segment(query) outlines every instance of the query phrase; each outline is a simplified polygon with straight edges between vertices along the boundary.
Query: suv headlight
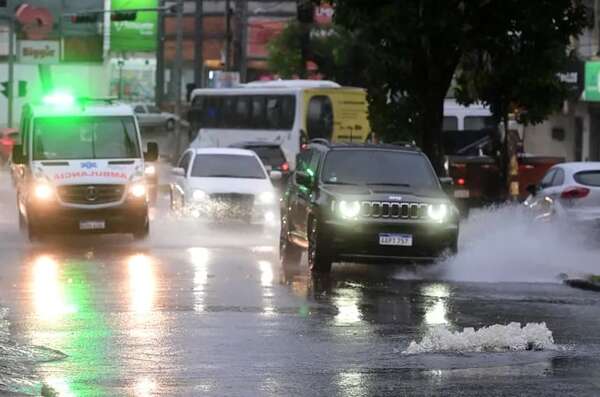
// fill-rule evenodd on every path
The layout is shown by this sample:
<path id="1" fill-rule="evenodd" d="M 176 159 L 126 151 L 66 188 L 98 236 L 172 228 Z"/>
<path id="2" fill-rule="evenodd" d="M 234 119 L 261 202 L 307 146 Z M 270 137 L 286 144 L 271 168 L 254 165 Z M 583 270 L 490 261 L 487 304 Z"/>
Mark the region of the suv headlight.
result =
<path id="1" fill-rule="evenodd" d="M 427 211 L 429 219 L 438 222 L 444 222 L 448 217 L 449 213 L 449 209 L 447 204 L 441 203 L 443 204 L 433 204 L 429 205 Z"/>
<path id="2" fill-rule="evenodd" d="M 361 204 L 357 201 L 347 201 L 343 200 L 339 202 L 338 208 L 340 216 L 345 219 L 353 219 L 357 217 L 360 213 L 361 208 Z"/>

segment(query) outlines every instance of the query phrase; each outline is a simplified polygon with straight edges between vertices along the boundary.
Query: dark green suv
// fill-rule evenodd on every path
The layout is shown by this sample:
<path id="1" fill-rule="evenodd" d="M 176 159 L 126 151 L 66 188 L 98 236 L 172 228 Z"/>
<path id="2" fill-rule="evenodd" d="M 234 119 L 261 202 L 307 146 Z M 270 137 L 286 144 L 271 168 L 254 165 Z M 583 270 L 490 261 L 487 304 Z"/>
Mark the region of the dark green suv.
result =
<path id="1" fill-rule="evenodd" d="M 417 148 L 409 146 L 355 144 L 331 144 L 320 141 L 311 143 L 297 158 L 297 166 L 282 200 L 281 217 L 280 254 L 283 265 L 298 263 L 303 251 L 308 249 L 308 262 L 311 270 L 317 272 L 330 272 L 332 263 L 337 261 L 367 263 L 380 263 L 431 262 L 443 254 L 456 252 L 459 229 L 458 211 L 446 194 L 427 157 Z"/>

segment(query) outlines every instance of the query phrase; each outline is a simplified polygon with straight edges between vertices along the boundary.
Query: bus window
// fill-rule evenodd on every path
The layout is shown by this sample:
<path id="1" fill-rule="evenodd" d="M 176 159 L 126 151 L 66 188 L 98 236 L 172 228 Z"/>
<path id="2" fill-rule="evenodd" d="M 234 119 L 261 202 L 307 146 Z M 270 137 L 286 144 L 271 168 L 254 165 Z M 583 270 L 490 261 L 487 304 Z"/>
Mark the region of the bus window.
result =
<path id="1" fill-rule="evenodd" d="M 458 129 L 458 118 L 455 116 L 444 116 L 443 119 L 443 131 L 457 131 Z"/>
<path id="2" fill-rule="evenodd" d="M 251 118 L 249 121 L 250 127 L 255 128 L 260 128 L 264 126 L 266 122 L 265 115 L 265 96 L 252 96 L 252 103 Z"/>
<path id="3" fill-rule="evenodd" d="M 202 109 L 201 123 L 202 128 L 215 128 L 219 126 L 221 117 L 221 97 L 204 97 L 204 105 Z"/>
<path id="4" fill-rule="evenodd" d="M 223 96 L 221 104 L 221 121 L 220 119 L 219 127 L 227 129 L 228 128 L 236 128 L 236 100 L 237 98 L 233 96 Z"/>
<path id="5" fill-rule="evenodd" d="M 310 99 L 308 106 L 306 125 L 310 139 L 319 138 L 331 139 L 333 132 L 333 107 L 330 99 L 326 96 L 315 96 Z"/>
<path id="6" fill-rule="evenodd" d="M 237 98 L 235 117 L 235 122 L 234 128 L 247 128 L 251 125 L 250 112 L 250 96 L 241 96 Z"/>
<path id="7" fill-rule="evenodd" d="M 493 127 L 493 118 L 490 116 L 466 116 L 464 120 L 464 130 L 479 130 L 491 127 Z"/>

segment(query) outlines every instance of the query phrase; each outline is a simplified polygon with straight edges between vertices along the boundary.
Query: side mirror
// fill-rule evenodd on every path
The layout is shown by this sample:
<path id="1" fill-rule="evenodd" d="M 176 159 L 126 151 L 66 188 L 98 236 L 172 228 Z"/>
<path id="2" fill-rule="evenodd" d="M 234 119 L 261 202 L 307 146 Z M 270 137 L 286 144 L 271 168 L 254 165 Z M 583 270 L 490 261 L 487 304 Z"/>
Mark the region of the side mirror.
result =
<path id="1" fill-rule="evenodd" d="M 154 142 L 148 142 L 147 145 L 147 150 L 144 154 L 144 160 L 147 161 L 152 162 L 157 160 L 159 155 L 158 144 Z"/>
<path id="2" fill-rule="evenodd" d="M 295 183 L 301 186 L 308 187 L 312 184 L 312 178 L 308 173 L 301 171 L 296 171 L 295 176 Z"/>
<path id="3" fill-rule="evenodd" d="M 533 184 L 526 186 L 526 190 L 530 195 L 535 196 L 537 193 L 539 189 L 537 185 Z"/>
<path id="4" fill-rule="evenodd" d="M 185 175 L 186 173 L 184 168 L 176 167 L 177 168 L 173 168 L 171 172 L 175 176 L 185 177 Z"/>
<path id="5" fill-rule="evenodd" d="M 271 180 L 276 181 L 278 181 L 282 179 L 282 175 L 281 171 L 271 171 L 269 174 Z"/>
<path id="6" fill-rule="evenodd" d="M 26 158 L 23 154 L 23 146 L 19 144 L 20 145 L 14 145 L 12 149 L 12 163 L 15 164 L 20 165 L 18 164 L 23 164 L 26 162 Z"/>
<path id="7" fill-rule="evenodd" d="M 447 193 L 452 193 L 453 189 L 454 189 L 454 182 L 452 178 L 450 177 L 440 177 L 439 180 L 443 190 Z"/>

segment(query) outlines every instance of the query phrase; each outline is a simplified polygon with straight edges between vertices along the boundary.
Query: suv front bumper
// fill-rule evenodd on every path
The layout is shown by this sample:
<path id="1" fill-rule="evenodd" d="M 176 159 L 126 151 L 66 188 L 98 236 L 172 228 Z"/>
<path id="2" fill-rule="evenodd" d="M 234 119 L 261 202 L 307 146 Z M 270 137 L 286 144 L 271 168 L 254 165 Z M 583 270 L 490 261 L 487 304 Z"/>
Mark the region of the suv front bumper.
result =
<path id="1" fill-rule="evenodd" d="M 342 261 L 368 263 L 429 262 L 435 260 L 448 251 L 452 252 L 456 250 L 459 228 L 457 223 L 446 223 L 440 224 L 424 222 L 378 220 L 363 221 L 357 222 L 336 220 L 326 222 L 323 235 L 330 248 L 334 261 Z M 381 245 L 379 240 L 380 234 L 403 234 L 412 236 L 412 246 L 399 246 Z"/>

